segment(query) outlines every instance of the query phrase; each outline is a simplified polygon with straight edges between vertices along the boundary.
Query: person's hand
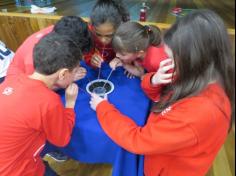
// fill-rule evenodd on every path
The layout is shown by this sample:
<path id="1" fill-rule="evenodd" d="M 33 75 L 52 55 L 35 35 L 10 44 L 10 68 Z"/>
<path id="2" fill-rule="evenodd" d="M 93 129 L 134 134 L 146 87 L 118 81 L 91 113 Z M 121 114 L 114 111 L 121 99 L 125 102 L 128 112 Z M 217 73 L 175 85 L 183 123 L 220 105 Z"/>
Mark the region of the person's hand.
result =
<path id="1" fill-rule="evenodd" d="M 98 54 L 94 54 L 91 59 L 91 65 L 98 68 L 101 68 L 101 65 L 104 61 L 102 57 Z"/>
<path id="2" fill-rule="evenodd" d="M 79 67 L 76 71 L 74 78 L 74 81 L 77 81 L 84 78 L 86 76 L 87 72 L 87 70 L 83 67 Z"/>
<path id="3" fill-rule="evenodd" d="M 65 98 L 66 102 L 65 107 L 68 108 L 74 108 L 75 104 L 79 89 L 77 85 L 78 84 L 73 83 L 71 84 L 66 88 L 65 93 Z"/>
<path id="4" fill-rule="evenodd" d="M 95 112 L 98 105 L 98 103 L 99 105 L 102 101 L 107 100 L 107 96 L 106 96 L 103 98 L 99 96 L 98 95 L 93 93 L 92 95 L 91 93 L 91 99 L 89 103 L 90 103 L 91 108 L 92 108 Z"/>
<path id="5" fill-rule="evenodd" d="M 124 74 L 129 78 L 131 79 L 137 77 L 142 77 L 140 76 L 144 75 L 144 68 L 143 68 L 139 65 L 134 62 L 133 64 L 123 64 L 123 66 L 125 70 Z"/>
<path id="6" fill-rule="evenodd" d="M 127 70 L 125 70 L 124 73 L 127 77 L 127 78 L 132 79 L 136 78 L 135 77 L 135 75 L 134 75 Z"/>
<path id="7" fill-rule="evenodd" d="M 114 57 L 114 59 L 110 61 L 109 66 L 110 66 L 112 70 L 114 70 L 118 67 L 123 65 L 120 59 L 116 57 L 115 59 Z"/>
<path id="8" fill-rule="evenodd" d="M 169 70 L 174 69 L 174 64 L 173 59 L 167 59 L 160 62 L 160 66 L 158 70 L 153 76 L 151 80 L 151 83 L 154 85 L 167 84 L 172 82 L 173 74 L 176 74 L 174 73 L 168 73 Z"/>

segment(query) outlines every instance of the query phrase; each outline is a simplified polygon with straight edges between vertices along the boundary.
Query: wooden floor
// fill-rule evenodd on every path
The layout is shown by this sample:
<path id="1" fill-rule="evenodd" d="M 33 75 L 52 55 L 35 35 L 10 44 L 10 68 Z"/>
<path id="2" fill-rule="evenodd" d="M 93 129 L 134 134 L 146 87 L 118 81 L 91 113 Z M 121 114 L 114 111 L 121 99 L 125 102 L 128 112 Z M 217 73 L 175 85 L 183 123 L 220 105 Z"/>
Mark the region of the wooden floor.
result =
<path id="1" fill-rule="evenodd" d="M 151 22 L 165 23 L 172 24 L 176 20 L 175 16 L 171 14 L 171 9 L 174 7 L 179 7 L 184 8 L 186 13 L 191 10 L 198 9 L 206 8 L 211 9 L 218 13 L 222 17 L 229 28 L 235 28 L 235 0 L 176 0 L 123 0 L 124 4 L 126 5 L 130 12 L 132 20 L 139 20 L 139 13 L 142 2 L 147 2 L 147 5 L 151 8 L 148 12 L 148 16 L 147 20 Z M 50 4 L 53 6 L 57 7 L 57 11 L 56 11 L 55 15 L 78 15 L 83 17 L 87 17 L 90 15 L 92 8 L 96 1 L 94 0 L 31 0 L 34 2 L 45 2 L 45 5 Z M 20 7 L 16 7 L 15 0 L 0 0 L 0 10 L 5 9 L 10 12 L 21 12 L 28 13 L 30 8 Z M 24 7 L 26 1 L 30 1 L 28 0 L 19 0 Z"/>
<path id="2" fill-rule="evenodd" d="M 71 160 L 65 161 L 67 162 L 59 163 L 55 162 L 49 158 L 45 157 L 45 160 L 49 161 L 50 164 L 53 169 L 57 171 L 57 173 L 61 176 L 111 176 L 112 174 L 112 168 L 110 165 L 100 164 L 87 164 L 76 162 L 78 161 Z M 234 176 L 235 174 L 235 127 L 229 134 L 224 146 L 223 146 L 214 162 L 213 166 L 212 167 L 206 176 Z"/>

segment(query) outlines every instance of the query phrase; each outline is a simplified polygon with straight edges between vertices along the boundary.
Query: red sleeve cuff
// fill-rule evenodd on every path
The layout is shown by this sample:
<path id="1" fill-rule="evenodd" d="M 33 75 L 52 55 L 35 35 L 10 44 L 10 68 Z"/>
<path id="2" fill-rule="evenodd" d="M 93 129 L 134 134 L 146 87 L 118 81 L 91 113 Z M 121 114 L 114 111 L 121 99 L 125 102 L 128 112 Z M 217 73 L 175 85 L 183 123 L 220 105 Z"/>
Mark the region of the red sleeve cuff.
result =
<path id="1" fill-rule="evenodd" d="M 97 107 L 96 110 L 98 119 L 100 119 L 106 116 L 106 113 L 112 111 L 116 111 L 116 108 L 110 103 L 106 100 L 102 101 Z"/>
<path id="2" fill-rule="evenodd" d="M 113 109 L 115 107 L 106 100 L 104 100 L 100 103 L 99 103 L 96 109 L 96 110 L 98 113 L 104 111 L 104 109 L 109 110 Z"/>
<path id="3" fill-rule="evenodd" d="M 152 76 L 156 73 L 153 72 L 151 73 L 147 73 L 143 78 L 142 83 L 141 81 L 141 86 L 143 90 L 150 99 L 156 102 L 159 101 L 161 93 L 163 86 L 161 85 L 156 85 L 156 86 L 151 84 L 151 80 Z"/>
<path id="4" fill-rule="evenodd" d="M 68 116 L 68 120 L 69 118 L 73 123 L 74 125 L 75 121 L 75 117 L 76 115 L 73 108 L 65 108 L 65 113 L 67 118 Z"/>
<path id="5" fill-rule="evenodd" d="M 156 72 L 153 72 L 145 74 L 141 83 L 141 86 L 144 87 L 148 87 L 149 89 L 153 89 L 151 88 L 156 89 L 158 87 L 160 87 L 160 85 L 153 85 L 151 82 L 152 77 L 155 73 Z"/>

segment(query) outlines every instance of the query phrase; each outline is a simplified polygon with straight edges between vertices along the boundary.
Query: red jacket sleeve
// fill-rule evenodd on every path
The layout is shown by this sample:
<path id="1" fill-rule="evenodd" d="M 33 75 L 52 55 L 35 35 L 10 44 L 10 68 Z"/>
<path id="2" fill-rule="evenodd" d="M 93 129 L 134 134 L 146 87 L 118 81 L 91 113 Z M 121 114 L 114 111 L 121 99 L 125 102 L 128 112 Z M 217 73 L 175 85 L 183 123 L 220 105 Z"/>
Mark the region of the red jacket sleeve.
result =
<path id="1" fill-rule="evenodd" d="M 52 107 L 50 111 L 46 112 L 48 113 L 44 116 L 43 121 L 43 129 L 46 134 L 46 137 L 49 142 L 55 145 L 60 146 L 64 146 L 68 144 L 70 140 L 75 121 L 75 114 L 73 109 L 65 108 L 64 108 L 62 104 L 58 104 L 57 106 L 53 108 Z"/>
<path id="2" fill-rule="evenodd" d="M 22 54 L 20 48 L 19 51 L 15 53 L 14 57 L 10 65 L 9 66 L 7 73 L 7 76 L 11 76 L 18 75 L 24 73 L 25 73 L 24 57 L 24 54 Z"/>
<path id="3" fill-rule="evenodd" d="M 174 152 L 193 145 L 197 143 L 197 138 L 194 132 L 191 127 L 184 123 L 173 118 L 168 118 L 168 116 L 175 116 L 174 112 L 170 113 L 164 117 L 161 117 L 158 115 L 151 114 L 147 123 L 144 127 L 137 126 L 134 121 L 119 112 L 114 106 L 110 104 L 105 100 L 98 105 L 97 110 L 97 115 L 100 123 L 102 127 L 105 132 L 112 140 L 125 149 L 131 152 L 139 154 L 152 154 L 169 153 Z"/>
<path id="4" fill-rule="evenodd" d="M 160 86 L 154 86 L 151 84 L 151 80 L 152 76 L 156 73 L 147 73 L 143 78 L 142 83 L 141 81 L 141 86 L 146 95 L 153 101 L 157 102 L 158 101 L 159 101 L 161 93 L 163 86 L 159 85 Z"/>
<path id="5" fill-rule="evenodd" d="M 93 47 L 93 50 L 92 48 L 90 52 L 83 55 L 84 59 L 86 64 L 92 67 L 91 62 L 92 57 L 95 53 L 95 49 Z"/>

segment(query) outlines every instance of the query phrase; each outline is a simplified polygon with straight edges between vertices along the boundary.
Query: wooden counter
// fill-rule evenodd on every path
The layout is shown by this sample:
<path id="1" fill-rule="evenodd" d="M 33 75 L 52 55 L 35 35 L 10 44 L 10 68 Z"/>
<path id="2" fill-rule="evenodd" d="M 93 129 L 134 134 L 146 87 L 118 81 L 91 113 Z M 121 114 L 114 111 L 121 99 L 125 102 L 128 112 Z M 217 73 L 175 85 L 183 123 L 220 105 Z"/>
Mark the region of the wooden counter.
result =
<path id="1" fill-rule="evenodd" d="M 0 5 L 0 40 L 6 43 L 8 47 L 15 51 L 17 48 L 28 36 L 37 31 L 52 24 L 55 24 L 57 20 L 61 18 L 61 16 L 72 15 L 77 15 L 83 17 L 88 18 L 93 6 L 96 1 L 94 0 L 44 0 L 57 8 L 57 10 L 55 13 L 47 15 L 33 14 L 30 13 L 30 7 L 24 6 L 16 6 L 15 0 L 1 0 Z M 154 24 L 164 30 L 168 28 L 172 24 L 176 21 L 176 16 L 171 14 L 171 9 L 176 6 L 181 7 L 187 12 L 192 9 L 203 8 L 207 8 L 212 9 L 218 13 L 225 21 L 234 46 L 235 44 L 235 16 L 235 0 L 218 0 L 217 3 L 213 0 L 193 0 L 146 0 L 149 7 L 151 8 L 148 12 L 148 20 L 147 24 Z M 131 20 L 135 21 L 139 20 L 139 12 L 141 5 L 142 0 L 124 0 L 125 3 L 130 12 L 131 16 Z M 28 1 L 26 0 L 20 0 L 23 1 Z"/>
<path id="2" fill-rule="evenodd" d="M 148 16 L 147 21 L 151 22 L 172 24 L 176 18 L 171 12 L 174 7 L 178 7 L 182 8 L 186 12 L 192 9 L 198 9 L 207 8 L 213 10 L 221 16 L 224 20 L 228 28 L 235 28 L 235 1 L 233 0 L 188 0 L 123 0 L 124 3 L 129 11 L 131 15 L 131 20 L 139 20 L 139 14 L 142 2 L 146 2 L 150 9 L 148 11 Z M 70 15 L 76 15 L 84 17 L 89 17 L 92 8 L 97 0 L 16 0 L 17 1 L 21 1 L 23 6 L 16 6 L 15 0 L 5 0 L 1 0 L 0 5 L 0 11 L 7 9 L 8 12 L 12 12 L 29 13 L 29 7 L 24 7 L 24 5 L 29 5 L 29 3 L 23 3 L 29 1 L 37 3 L 41 3 L 38 5 L 43 5 L 42 3 L 43 1 L 45 6 L 55 6 L 57 9 L 55 15 L 63 16 Z"/>

